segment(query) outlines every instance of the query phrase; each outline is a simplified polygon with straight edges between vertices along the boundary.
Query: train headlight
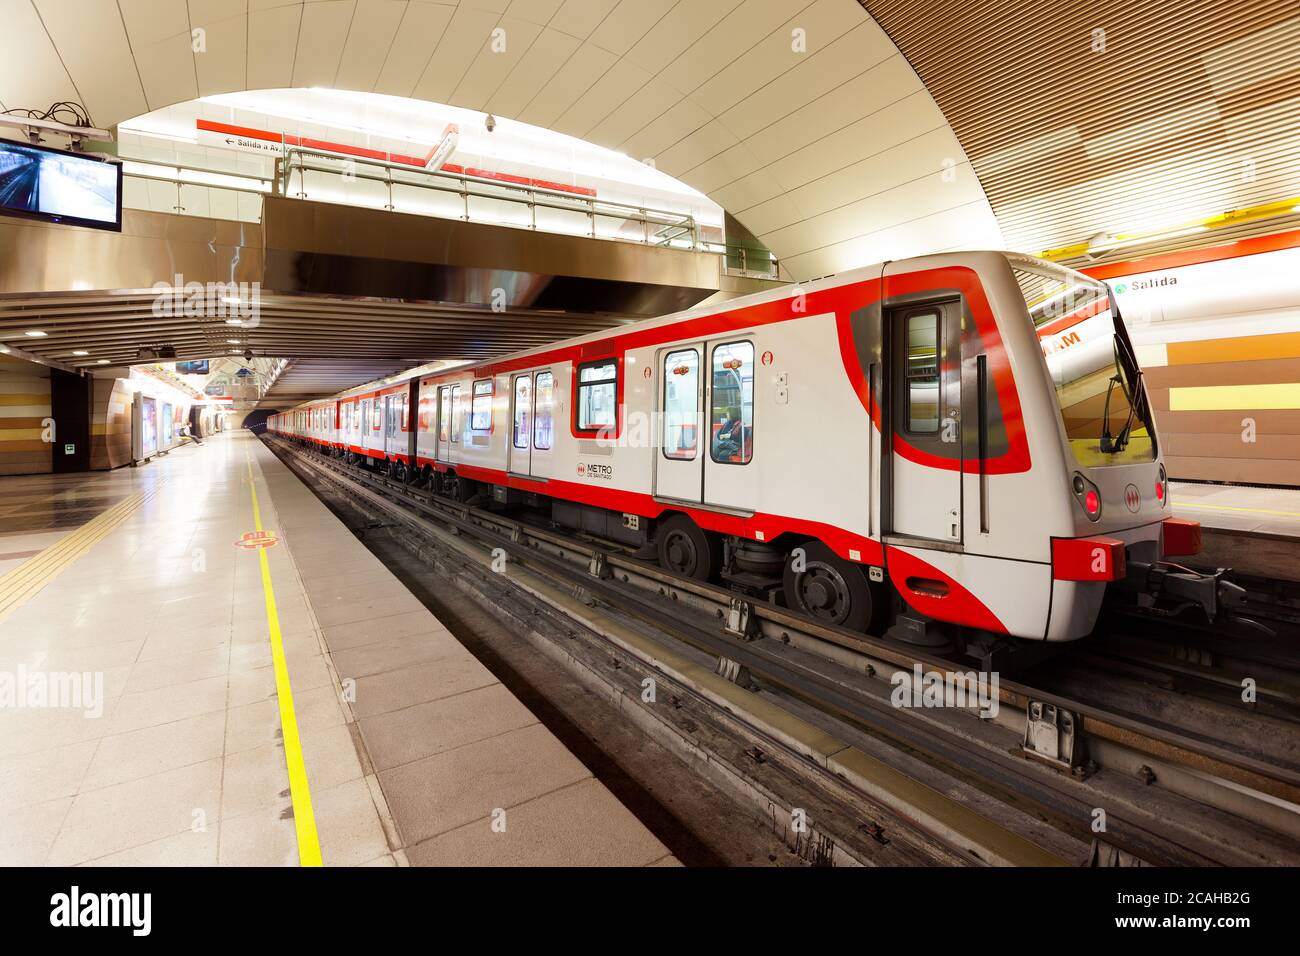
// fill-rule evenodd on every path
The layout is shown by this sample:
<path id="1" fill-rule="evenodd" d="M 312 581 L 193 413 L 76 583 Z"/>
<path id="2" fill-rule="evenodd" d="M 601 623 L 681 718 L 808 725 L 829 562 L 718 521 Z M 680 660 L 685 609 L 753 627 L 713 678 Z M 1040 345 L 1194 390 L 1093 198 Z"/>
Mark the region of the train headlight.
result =
<path id="1" fill-rule="evenodd" d="M 1072 487 L 1075 497 L 1080 503 L 1090 521 L 1099 521 L 1102 511 L 1102 502 L 1100 494 L 1095 485 L 1080 474 L 1076 472 L 1072 480 Z"/>

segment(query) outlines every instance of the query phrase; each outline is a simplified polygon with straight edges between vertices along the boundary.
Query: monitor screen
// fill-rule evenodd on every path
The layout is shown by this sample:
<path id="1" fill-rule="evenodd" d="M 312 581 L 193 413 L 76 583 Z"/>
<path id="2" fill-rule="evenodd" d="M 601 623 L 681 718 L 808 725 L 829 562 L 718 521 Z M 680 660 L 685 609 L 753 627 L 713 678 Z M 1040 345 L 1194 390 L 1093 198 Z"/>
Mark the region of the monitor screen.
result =
<path id="1" fill-rule="evenodd" d="M 121 231 L 122 165 L 101 158 L 4 140 L 0 140 L 0 213 L 74 225 Z"/>
<path id="2" fill-rule="evenodd" d="M 205 375 L 209 374 L 209 366 L 210 360 L 205 359 L 203 360 L 183 361 L 177 362 L 175 368 L 177 373 L 182 374 L 190 374 Z"/>

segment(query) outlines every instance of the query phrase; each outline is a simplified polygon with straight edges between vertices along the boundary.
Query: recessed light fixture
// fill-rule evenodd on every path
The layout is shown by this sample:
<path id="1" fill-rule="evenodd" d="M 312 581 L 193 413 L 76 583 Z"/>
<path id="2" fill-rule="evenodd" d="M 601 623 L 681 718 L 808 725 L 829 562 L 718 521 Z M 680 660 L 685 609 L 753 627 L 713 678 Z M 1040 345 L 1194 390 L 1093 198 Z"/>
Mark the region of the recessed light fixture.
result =
<path id="1" fill-rule="evenodd" d="M 237 345 L 241 343 L 241 339 L 227 339 L 228 344 Z"/>
<path id="2" fill-rule="evenodd" d="M 101 359 L 97 360 L 97 364 L 99 364 L 104 365 L 109 364 L 109 360 L 105 359 Z"/>
<path id="3" fill-rule="evenodd" d="M 242 326 L 242 319 L 225 319 L 225 324 L 232 326 Z"/>
<path id="4" fill-rule="evenodd" d="M 72 354 L 75 356 L 88 356 L 89 352 L 85 350 L 74 350 Z"/>
<path id="5" fill-rule="evenodd" d="M 10 354 L 10 349 L 6 346 L 0 344 L 0 354 Z"/>
<path id="6" fill-rule="evenodd" d="M 46 337 L 47 333 L 43 331 L 39 330 L 27 330 L 25 333 L 26 336 L 35 338 Z"/>

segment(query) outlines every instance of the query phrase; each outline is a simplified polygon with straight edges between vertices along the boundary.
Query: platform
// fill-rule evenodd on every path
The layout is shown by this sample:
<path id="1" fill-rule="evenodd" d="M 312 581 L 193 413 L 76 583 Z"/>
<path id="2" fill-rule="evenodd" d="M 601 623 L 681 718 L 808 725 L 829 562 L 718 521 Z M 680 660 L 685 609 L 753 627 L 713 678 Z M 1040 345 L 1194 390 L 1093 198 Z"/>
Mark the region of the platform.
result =
<path id="1" fill-rule="evenodd" d="M 12 865 L 131 864 L 313 865 L 673 864 L 669 851 L 537 719 L 437 621 L 255 437 L 234 431 L 135 469 L 66 478 L 3 479 L 50 507 L 24 510 L 21 528 L 3 536 L 0 591 L 0 863 Z"/>
<path id="2" fill-rule="evenodd" d="M 1241 572 L 1272 578 L 1300 581 L 1300 489 L 1257 487 L 1172 481 L 1170 494 L 1174 516 L 1201 522 L 1203 534 L 1201 563 L 1229 567 Z"/>

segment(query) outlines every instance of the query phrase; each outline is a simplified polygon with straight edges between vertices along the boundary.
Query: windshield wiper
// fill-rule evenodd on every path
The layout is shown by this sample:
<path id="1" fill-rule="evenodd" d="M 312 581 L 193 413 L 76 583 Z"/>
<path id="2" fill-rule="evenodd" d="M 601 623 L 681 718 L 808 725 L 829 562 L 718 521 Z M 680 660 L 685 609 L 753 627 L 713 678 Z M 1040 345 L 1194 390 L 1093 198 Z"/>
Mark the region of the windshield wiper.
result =
<path id="1" fill-rule="evenodd" d="M 1116 384 L 1121 382 L 1120 374 L 1118 373 L 1109 379 L 1104 402 L 1100 440 L 1100 452 L 1108 454 L 1121 450 L 1115 446 L 1115 440 L 1109 430 L 1109 412 L 1112 392 Z"/>

